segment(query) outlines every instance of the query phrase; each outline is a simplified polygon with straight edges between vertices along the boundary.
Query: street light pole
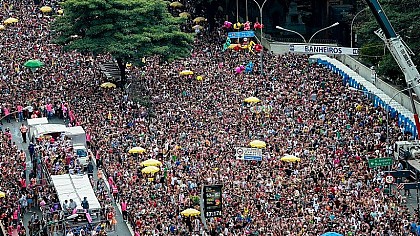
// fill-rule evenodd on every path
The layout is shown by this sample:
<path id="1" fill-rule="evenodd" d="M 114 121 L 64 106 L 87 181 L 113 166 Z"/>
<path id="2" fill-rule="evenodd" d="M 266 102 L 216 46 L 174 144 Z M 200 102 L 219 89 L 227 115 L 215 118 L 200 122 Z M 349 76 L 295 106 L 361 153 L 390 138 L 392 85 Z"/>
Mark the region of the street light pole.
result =
<path id="1" fill-rule="evenodd" d="M 351 22 L 351 33 L 350 31 L 351 39 L 351 48 L 353 48 L 353 25 L 355 20 L 358 15 L 368 9 L 370 8 L 367 7 L 363 9 L 356 13 Z"/>
<path id="2" fill-rule="evenodd" d="M 389 157 L 389 150 L 388 150 L 390 145 L 389 134 L 389 117 L 390 109 L 389 111 L 390 104 L 396 96 L 408 90 L 410 90 L 418 86 L 420 86 L 420 84 L 418 84 L 414 86 L 411 86 L 402 90 L 401 90 L 394 94 L 393 98 L 392 96 L 391 98 L 387 104 L 387 124 L 386 128 L 387 132 L 386 136 L 387 140 L 387 157 Z M 414 115 L 417 115 L 416 111 Z"/>
<path id="3" fill-rule="evenodd" d="M 304 43 L 307 43 L 305 37 L 301 34 L 299 32 L 288 29 L 278 26 L 276 26 L 276 30 L 277 29 L 281 30 L 286 31 L 297 34 L 298 35 L 303 39 Z"/>
<path id="4" fill-rule="evenodd" d="M 389 148 L 390 144 L 389 135 L 389 118 L 390 108 L 390 104 L 394 99 L 395 97 L 404 92 L 414 88 L 420 86 L 420 84 L 416 84 L 418 85 L 413 86 L 400 90 L 393 95 L 390 100 L 386 103 L 387 105 L 386 113 L 387 111 L 386 120 L 387 121 L 386 128 L 386 138 L 387 146 L 386 149 L 388 159 L 389 157 Z M 349 89 L 351 90 L 363 92 L 371 94 L 374 94 L 371 92 L 362 90 L 355 88 L 350 87 Z"/>
<path id="5" fill-rule="evenodd" d="M 263 34 L 262 30 L 263 20 L 263 10 L 264 6 L 267 1 L 268 0 L 264 0 L 263 4 L 261 5 L 255 0 L 253 0 L 257 5 L 260 11 L 260 22 L 261 26 L 260 33 L 260 42 L 262 46 L 262 40 Z M 261 50 L 260 53 L 260 70 L 261 76 L 263 73 L 263 51 L 265 50 Z"/>
<path id="6" fill-rule="evenodd" d="M 420 85 L 420 84 L 417 84 L 417 85 L 406 88 L 395 93 L 393 97 L 388 101 L 387 105 L 386 114 L 387 112 L 386 119 L 386 157 L 389 158 L 390 158 L 389 153 L 390 155 L 389 149 L 390 149 L 389 130 L 389 122 L 390 104 L 394 99 L 396 96 L 408 90 L 410 90 Z M 357 91 L 364 92 L 371 94 L 375 94 L 369 91 L 366 91 L 350 87 L 349 89 Z M 419 208 L 419 193 L 418 184 L 417 186 L 417 200 L 418 210 Z M 391 185 L 389 185 L 389 194 L 391 194 Z M 416 181 L 418 182 L 418 172 L 416 172 L 416 177 L 417 177 Z M 388 166 L 388 171 L 391 171 L 391 166 Z M 416 111 L 415 113 L 415 117 L 417 115 Z"/>
<path id="7" fill-rule="evenodd" d="M 336 26 L 340 24 L 337 22 L 327 27 L 321 29 L 315 32 L 308 41 L 308 43 L 310 43 L 313 37 L 320 32 Z"/>
<path id="8" fill-rule="evenodd" d="M 281 30 L 286 31 L 297 34 L 298 35 L 302 38 L 305 43 L 310 43 L 314 36 L 320 32 L 336 26 L 340 24 L 337 22 L 327 27 L 321 29 L 317 31 L 312 35 L 308 41 L 306 41 L 305 37 L 301 34 L 299 32 L 288 29 L 278 26 L 276 26 L 276 30 L 277 29 Z"/>

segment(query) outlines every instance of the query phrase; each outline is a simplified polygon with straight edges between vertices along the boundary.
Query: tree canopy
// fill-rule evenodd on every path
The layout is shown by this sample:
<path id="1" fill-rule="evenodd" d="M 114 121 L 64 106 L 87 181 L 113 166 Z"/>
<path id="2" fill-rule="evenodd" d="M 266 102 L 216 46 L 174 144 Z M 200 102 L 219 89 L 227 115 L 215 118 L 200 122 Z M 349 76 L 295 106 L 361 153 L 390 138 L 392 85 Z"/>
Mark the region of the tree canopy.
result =
<path id="1" fill-rule="evenodd" d="M 56 34 L 55 39 L 56 43 L 63 45 L 65 49 L 98 54 L 109 53 L 115 57 L 121 72 L 121 76 L 124 81 L 125 77 L 125 66 L 126 62 L 135 63 L 141 63 L 141 58 L 154 55 L 161 55 L 164 60 L 172 60 L 188 56 L 190 53 L 191 44 L 193 40 L 192 34 L 185 33 L 181 31 L 180 26 L 182 19 L 174 17 L 168 12 L 168 2 L 161 0 L 67 0 L 62 3 L 64 11 L 63 16 L 57 17 L 53 24 L 53 29 Z"/>
<path id="2" fill-rule="evenodd" d="M 384 42 L 373 33 L 376 29 L 380 28 L 373 15 L 368 9 L 366 14 L 361 15 L 358 21 L 360 22 L 359 27 L 355 27 L 359 40 L 359 45 L 361 45 L 361 58 L 363 63 L 372 66 L 377 66 L 377 72 L 381 75 L 394 79 L 400 78 L 403 83 L 404 79 L 403 73 L 388 50 L 384 50 Z M 381 0 L 380 2 L 385 13 L 396 31 L 407 44 L 413 52 L 419 52 L 420 50 L 420 23 L 420 9 L 418 0 Z M 420 65 L 420 55 L 411 55 L 415 65 Z"/>

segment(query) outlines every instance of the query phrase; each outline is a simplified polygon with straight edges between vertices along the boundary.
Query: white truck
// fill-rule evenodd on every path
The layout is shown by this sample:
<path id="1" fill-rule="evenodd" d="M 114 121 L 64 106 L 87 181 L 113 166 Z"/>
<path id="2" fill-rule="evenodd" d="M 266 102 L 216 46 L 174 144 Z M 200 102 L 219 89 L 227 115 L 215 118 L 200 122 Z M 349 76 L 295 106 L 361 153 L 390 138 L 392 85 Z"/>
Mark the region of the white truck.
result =
<path id="1" fill-rule="evenodd" d="M 86 138 L 86 133 L 82 127 L 80 126 L 77 126 L 73 127 L 68 127 L 65 133 L 65 134 L 71 141 L 73 148 L 74 156 L 75 154 L 78 158 L 82 166 L 86 168 L 89 162 L 89 159 L 92 154 L 90 152 L 87 147 Z"/>

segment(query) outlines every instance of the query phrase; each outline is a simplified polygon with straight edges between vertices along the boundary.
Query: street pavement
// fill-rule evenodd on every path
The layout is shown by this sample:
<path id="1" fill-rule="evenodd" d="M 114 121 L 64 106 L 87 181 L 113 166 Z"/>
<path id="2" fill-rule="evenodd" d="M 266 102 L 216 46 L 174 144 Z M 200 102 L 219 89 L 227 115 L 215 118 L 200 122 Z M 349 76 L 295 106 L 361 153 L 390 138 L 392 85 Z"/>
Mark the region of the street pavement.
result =
<path id="1" fill-rule="evenodd" d="M 18 149 L 26 151 L 27 157 L 26 161 L 27 167 L 27 181 L 29 184 L 29 173 L 32 168 L 32 165 L 28 149 L 29 139 L 28 137 L 27 143 L 23 143 L 22 137 L 20 131 L 20 127 L 22 123 L 12 120 L 11 123 L 7 123 L 3 119 L 3 131 L 5 128 L 9 128 L 12 134 L 12 141 L 17 145 Z M 129 229 L 123 218 L 120 210 L 116 210 L 116 215 L 117 223 L 115 231 L 109 231 L 106 233 L 110 236 L 128 236 L 133 234 Z M 42 219 L 41 213 L 38 209 L 34 208 L 29 210 L 24 216 L 23 221 L 25 226 L 27 230 L 27 235 L 29 235 L 28 224 L 29 221 L 33 212 L 37 213 L 40 219 Z M 49 123 L 64 124 L 63 120 L 57 119 L 52 119 Z M 96 174 L 97 170 L 95 166 L 94 175 L 95 181 L 98 179 Z M 60 236 L 64 235 L 62 231 L 53 235 L 55 236 Z M 113 205 L 114 209 L 119 209 L 114 200 Z M 17 232 L 14 232 L 13 236 L 17 236 Z M 23 122 L 27 125 L 26 121 Z"/>

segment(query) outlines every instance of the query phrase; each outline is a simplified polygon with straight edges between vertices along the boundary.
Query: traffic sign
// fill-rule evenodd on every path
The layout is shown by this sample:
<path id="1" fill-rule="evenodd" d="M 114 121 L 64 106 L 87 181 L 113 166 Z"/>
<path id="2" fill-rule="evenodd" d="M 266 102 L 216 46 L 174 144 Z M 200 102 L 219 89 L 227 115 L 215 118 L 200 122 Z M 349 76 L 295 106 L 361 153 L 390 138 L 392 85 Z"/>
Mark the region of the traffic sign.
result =
<path id="1" fill-rule="evenodd" d="M 387 175 L 385 178 L 385 182 L 388 184 L 392 184 L 395 180 L 395 178 L 391 175 Z"/>
<path id="2" fill-rule="evenodd" d="M 236 155 L 235 155 L 237 160 L 245 160 L 258 161 L 262 161 L 262 150 L 257 148 L 253 148 L 237 147 L 236 150 Z"/>
<path id="3" fill-rule="evenodd" d="M 403 186 L 404 190 L 416 189 L 419 188 L 420 190 L 420 183 L 401 183 Z"/>
<path id="4" fill-rule="evenodd" d="M 408 170 L 400 170 L 396 171 L 385 171 L 385 175 L 391 175 L 395 178 L 401 178 L 403 177 L 406 178 L 415 176 L 414 177 L 417 175 L 412 171 Z"/>
<path id="5" fill-rule="evenodd" d="M 370 159 L 368 160 L 369 168 L 380 167 L 384 166 L 388 166 L 392 165 L 393 161 L 393 158 L 377 158 L 373 159 Z"/>

